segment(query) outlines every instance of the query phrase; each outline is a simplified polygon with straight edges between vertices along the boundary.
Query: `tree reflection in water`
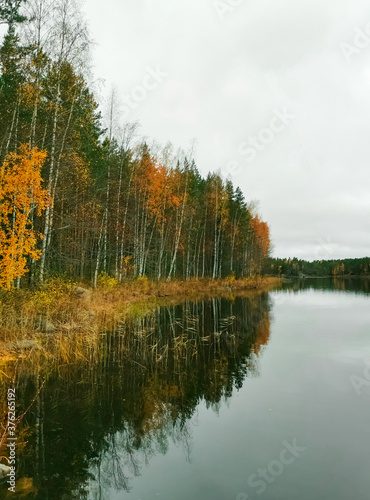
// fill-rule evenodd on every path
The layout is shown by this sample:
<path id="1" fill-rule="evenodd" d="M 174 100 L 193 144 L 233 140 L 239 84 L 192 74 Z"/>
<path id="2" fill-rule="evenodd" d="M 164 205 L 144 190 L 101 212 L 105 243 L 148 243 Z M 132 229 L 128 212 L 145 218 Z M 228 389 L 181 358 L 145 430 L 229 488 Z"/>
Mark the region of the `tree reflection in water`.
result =
<path id="1" fill-rule="evenodd" d="M 239 389 L 248 375 L 258 376 L 258 356 L 269 341 L 270 329 L 270 306 L 267 292 L 226 299 L 217 298 L 202 302 L 187 302 L 177 306 L 161 307 L 145 317 L 135 318 L 118 325 L 114 331 L 102 331 L 101 336 L 101 362 L 94 364 L 61 365 L 47 374 L 47 382 L 36 403 L 27 414 L 22 425 L 28 432 L 27 445 L 19 452 L 17 473 L 18 477 L 28 481 L 27 498 L 64 499 L 103 498 L 108 488 L 129 491 L 131 477 L 140 475 L 142 466 L 158 453 L 165 454 L 171 441 L 181 445 L 189 457 L 191 450 L 191 432 L 189 422 L 200 401 L 217 410 L 231 395 L 234 388 Z M 40 375 L 23 370 L 18 374 L 17 389 L 18 398 L 29 402 L 40 383 Z M 6 489 L 2 486 L 2 497 L 6 498 Z"/>

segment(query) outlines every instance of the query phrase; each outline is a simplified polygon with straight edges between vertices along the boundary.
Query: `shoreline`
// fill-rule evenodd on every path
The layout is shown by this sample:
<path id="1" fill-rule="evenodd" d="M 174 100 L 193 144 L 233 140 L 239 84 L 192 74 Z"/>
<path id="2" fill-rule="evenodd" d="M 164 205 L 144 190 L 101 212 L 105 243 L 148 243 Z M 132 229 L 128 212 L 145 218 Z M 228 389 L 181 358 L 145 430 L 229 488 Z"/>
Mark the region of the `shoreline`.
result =
<path id="1" fill-rule="evenodd" d="M 122 285 L 112 285 L 108 283 L 95 289 L 84 288 L 78 284 L 56 278 L 49 281 L 45 287 L 38 291 L 20 290 L 0 294 L 1 322 L 0 353 L 0 367 L 21 359 L 34 360 L 42 364 L 46 361 L 69 363 L 81 360 L 90 360 L 98 355 L 101 330 L 112 329 L 118 323 L 130 318 L 144 316 L 160 306 L 179 304 L 187 300 L 205 300 L 215 297 L 231 297 L 246 293 L 259 293 L 277 288 L 283 283 L 280 278 L 256 276 L 242 279 L 227 278 L 219 280 L 203 279 L 199 280 L 160 282 L 149 281 L 145 278 L 129 281 Z"/>

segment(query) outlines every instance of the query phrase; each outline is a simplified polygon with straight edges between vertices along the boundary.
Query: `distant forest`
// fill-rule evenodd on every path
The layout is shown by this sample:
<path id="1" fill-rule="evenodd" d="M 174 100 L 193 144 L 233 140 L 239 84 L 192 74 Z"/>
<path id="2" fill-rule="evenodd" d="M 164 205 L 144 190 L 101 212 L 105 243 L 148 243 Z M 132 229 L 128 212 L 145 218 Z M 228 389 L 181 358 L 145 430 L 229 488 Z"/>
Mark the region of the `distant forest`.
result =
<path id="1" fill-rule="evenodd" d="M 219 278 L 231 275 L 242 277 L 261 273 L 270 247 L 269 227 L 260 217 L 251 203 L 246 202 L 241 190 L 214 172 L 203 178 L 200 174 L 191 151 L 175 150 L 171 144 L 163 146 L 139 138 L 137 123 L 121 123 L 119 112 L 119 99 L 113 90 L 102 117 L 95 99 L 89 65 L 91 44 L 86 24 L 76 0 L 0 0 L 0 22 L 7 30 L 0 47 L 0 287 L 9 288 L 42 283 L 50 276 L 57 275 L 90 281 L 96 285 L 100 277 L 111 276 L 120 282 L 126 279 L 146 276 L 153 279 Z"/>
<path id="2" fill-rule="evenodd" d="M 355 276 L 370 276 L 370 257 L 364 258 L 349 259 L 335 260 L 318 260 L 311 262 L 300 260 L 296 258 L 290 259 L 271 258 L 267 259 L 264 270 L 265 273 L 275 276 L 301 277 L 306 276 L 330 276 L 334 277 Z"/>

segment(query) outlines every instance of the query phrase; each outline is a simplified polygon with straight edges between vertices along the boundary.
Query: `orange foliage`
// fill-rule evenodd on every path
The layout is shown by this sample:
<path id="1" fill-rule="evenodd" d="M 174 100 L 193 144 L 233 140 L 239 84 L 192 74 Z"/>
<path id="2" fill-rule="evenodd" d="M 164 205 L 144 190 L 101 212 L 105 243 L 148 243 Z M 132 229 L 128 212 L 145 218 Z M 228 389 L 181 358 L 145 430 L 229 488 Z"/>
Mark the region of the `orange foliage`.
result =
<path id="1" fill-rule="evenodd" d="M 166 191 L 167 179 L 167 171 L 164 167 L 160 165 L 156 166 L 152 163 L 151 168 L 146 171 L 146 174 L 148 178 L 148 207 L 151 213 L 155 216 L 160 220 L 163 215 L 163 205 L 165 204 L 166 198 L 165 194 L 167 190 Z"/>
<path id="2" fill-rule="evenodd" d="M 269 313 L 265 313 L 263 318 L 259 325 L 256 328 L 255 336 L 256 334 L 256 339 L 253 345 L 253 349 L 256 355 L 259 355 L 263 346 L 267 346 L 269 342 L 270 336 L 270 318 Z"/>
<path id="3" fill-rule="evenodd" d="M 261 251 L 264 257 L 266 257 L 268 253 L 270 246 L 269 225 L 265 222 L 261 221 L 258 215 L 252 218 L 251 225 L 254 233 L 257 244 Z"/>
<path id="4" fill-rule="evenodd" d="M 26 257 L 29 256 L 36 260 L 40 257 L 40 251 L 36 249 L 37 236 L 42 237 L 42 235 L 36 233 L 33 227 L 32 217 L 33 211 L 40 215 L 50 201 L 46 190 L 41 187 L 41 169 L 46 157 L 46 152 L 30 149 L 28 145 L 21 145 L 19 154 L 11 152 L 0 167 L 0 288 L 10 289 L 14 280 L 27 272 L 26 263 Z"/>
<path id="5" fill-rule="evenodd" d="M 172 207 L 178 207 L 181 203 L 180 199 L 175 193 L 178 186 L 178 179 L 175 172 L 169 171 L 148 154 L 145 154 L 142 159 L 139 173 L 136 177 L 136 182 L 146 194 L 147 200 L 147 207 L 151 215 L 157 218 L 158 223 L 165 221 L 165 209 Z"/>

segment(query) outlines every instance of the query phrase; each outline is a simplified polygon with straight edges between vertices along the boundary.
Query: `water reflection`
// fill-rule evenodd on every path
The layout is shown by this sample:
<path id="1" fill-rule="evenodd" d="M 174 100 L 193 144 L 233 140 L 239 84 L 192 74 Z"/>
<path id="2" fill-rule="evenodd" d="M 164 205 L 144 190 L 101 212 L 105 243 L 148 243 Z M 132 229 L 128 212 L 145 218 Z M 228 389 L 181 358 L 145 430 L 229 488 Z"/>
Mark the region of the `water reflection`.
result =
<path id="1" fill-rule="evenodd" d="M 203 302 L 187 302 L 179 306 L 159 308 L 146 317 L 133 319 L 117 326 L 114 332 L 106 331 L 101 334 L 102 359 L 100 363 L 62 366 L 47 375 L 47 382 L 35 404 L 21 423 L 27 445 L 19 453 L 16 476 L 26 484 L 24 491 L 27 498 L 58 499 L 108 498 L 105 493 L 110 488 L 129 492 L 132 478 L 141 474 L 142 466 L 158 453 L 165 454 L 171 441 L 182 445 L 186 453 L 191 453 L 191 436 L 188 423 L 201 400 L 216 409 L 231 396 L 234 388 L 240 388 L 248 375 L 258 376 L 258 357 L 269 341 L 270 329 L 270 303 L 267 292 L 229 299 L 218 298 Z M 17 383 L 17 395 L 25 402 L 31 400 L 40 383 L 39 375 L 22 372 Z M 4 484 L 0 493 L 2 498 L 8 498 Z"/>
<path id="2" fill-rule="evenodd" d="M 370 279 L 366 278 L 308 278 L 304 279 L 294 279 L 283 281 L 281 289 L 290 292 L 297 292 L 309 289 L 316 290 L 326 290 L 342 292 L 346 292 L 354 294 L 367 295 L 370 293 Z"/>

